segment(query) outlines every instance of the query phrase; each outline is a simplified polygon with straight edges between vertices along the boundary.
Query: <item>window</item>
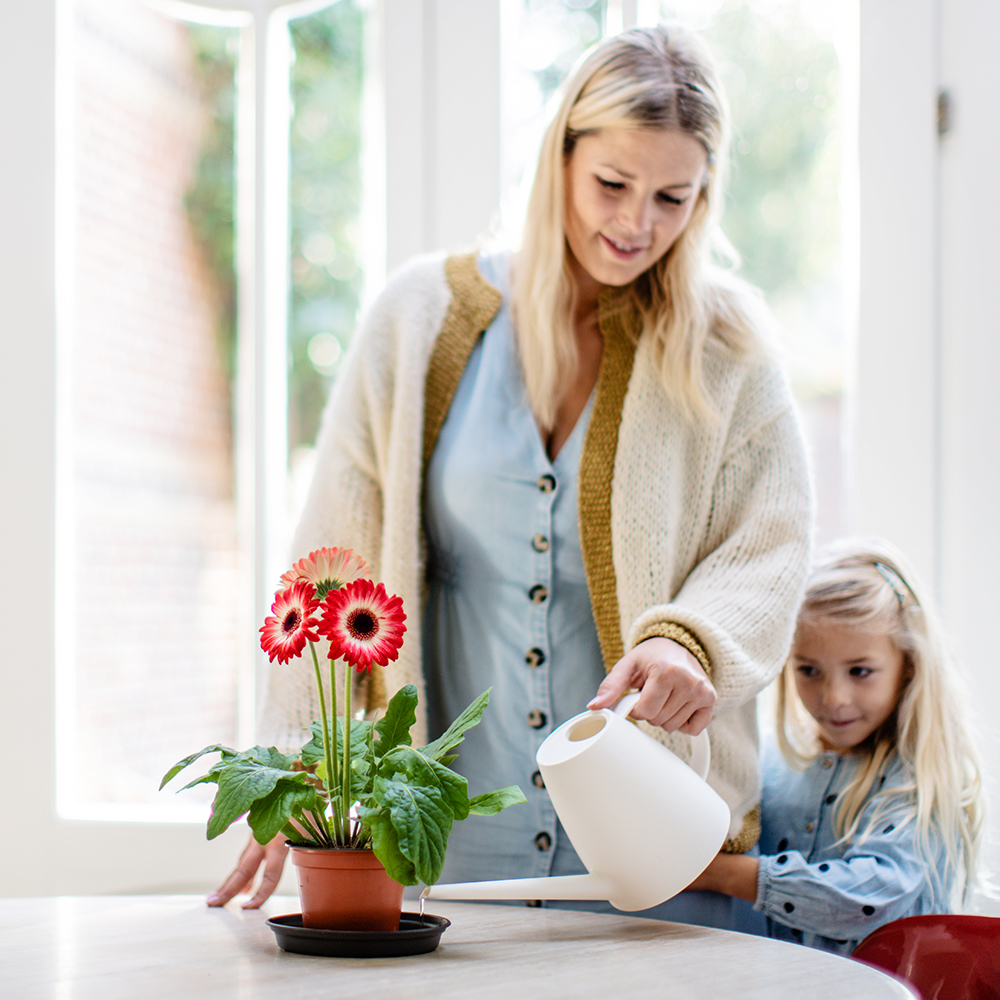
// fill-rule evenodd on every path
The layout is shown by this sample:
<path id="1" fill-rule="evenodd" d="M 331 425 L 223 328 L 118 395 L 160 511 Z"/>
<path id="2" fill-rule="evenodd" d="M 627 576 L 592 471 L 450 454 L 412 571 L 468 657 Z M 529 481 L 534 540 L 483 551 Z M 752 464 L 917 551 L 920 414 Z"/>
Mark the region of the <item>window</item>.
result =
<path id="1" fill-rule="evenodd" d="M 71 384 L 64 406 L 61 574 L 74 608 L 61 648 L 60 807 L 71 814 L 87 814 L 94 805 L 158 804 L 157 779 L 182 747 L 236 739 L 240 555 L 234 480 L 231 376 L 233 351 L 232 200 L 215 196 L 219 187 L 232 189 L 232 98 L 236 29 L 193 30 L 138 3 L 77 0 L 72 7 L 73 80 L 67 149 L 71 154 L 72 216 L 62 234 L 71 246 L 71 278 L 64 346 Z M 223 54 L 213 74 L 204 72 L 210 47 Z"/>
<path id="2" fill-rule="evenodd" d="M 61 231 L 71 248 L 64 342 L 70 375 L 63 404 L 62 574 L 73 596 L 72 631 L 60 656 L 59 797 L 61 812 L 70 816 L 148 815 L 203 818 L 209 785 L 179 798 L 158 792 L 159 778 L 178 757 L 212 743 L 243 745 L 252 738 L 256 623 L 267 606 L 249 609 L 248 571 L 281 543 L 248 530 L 262 480 L 281 482 L 281 473 L 263 463 L 296 459 L 313 438 L 331 374 L 354 325 L 361 274 L 356 248 L 358 224 L 362 13 L 348 0 L 271 27 L 269 81 L 275 93 L 290 93 L 294 104 L 269 104 L 271 135 L 287 135 L 285 159 L 267 180 L 290 181 L 273 218 L 290 217 L 290 280 L 273 282 L 272 299 L 289 289 L 288 391 L 261 398 L 257 341 L 284 338 L 283 324 L 253 322 L 236 274 L 255 258 L 245 234 L 255 232 L 252 218 L 236 218 L 237 191 L 254 173 L 246 168 L 248 123 L 258 96 L 245 85 L 253 38 L 247 27 L 186 24 L 135 0 L 74 0 L 70 27 L 73 48 L 68 177 L 72 222 Z M 287 446 L 246 448 L 248 434 L 266 434 L 274 400 L 288 401 Z M 263 516 L 265 530 L 290 519 L 283 503 Z M 275 581 L 258 568 L 269 601 Z"/>
<path id="3" fill-rule="evenodd" d="M 733 121 L 732 170 L 723 227 L 742 259 L 742 274 L 763 290 L 781 329 L 782 344 L 811 450 L 818 502 L 818 537 L 824 541 L 846 531 L 848 517 L 844 501 L 845 450 L 842 440 L 848 343 L 844 280 L 841 194 L 845 134 L 841 63 L 846 57 L 853 66 L 852 0 L 824 3 L 813 0 L 611 0 L 509 0 L 506 6 L 503 73 L 504 189 L 511 217 L 517 218 L 523 172 L 531 165 L 546 118 L 546 103 L 578 55 L 609 30 L 618 30 L 624 17 L 646 25 L 677 17 L 702 32 L 717 59 Z"/>

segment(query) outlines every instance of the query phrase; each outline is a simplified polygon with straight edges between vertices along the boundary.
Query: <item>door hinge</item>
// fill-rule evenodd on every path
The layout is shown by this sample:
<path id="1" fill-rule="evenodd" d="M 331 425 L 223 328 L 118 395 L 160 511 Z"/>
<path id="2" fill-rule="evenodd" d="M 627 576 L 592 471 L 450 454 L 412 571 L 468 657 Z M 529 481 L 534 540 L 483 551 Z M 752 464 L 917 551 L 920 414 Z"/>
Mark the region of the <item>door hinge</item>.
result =
<path id="1" fill-rule="evenodd" d="M 937 97 L 937 105 L 936 114 L 938 135 L 942 136 L 946 134 L 950 131 L 952 123 L 952 104 L 950 92 L 946 89 L 939 89 Z"/>

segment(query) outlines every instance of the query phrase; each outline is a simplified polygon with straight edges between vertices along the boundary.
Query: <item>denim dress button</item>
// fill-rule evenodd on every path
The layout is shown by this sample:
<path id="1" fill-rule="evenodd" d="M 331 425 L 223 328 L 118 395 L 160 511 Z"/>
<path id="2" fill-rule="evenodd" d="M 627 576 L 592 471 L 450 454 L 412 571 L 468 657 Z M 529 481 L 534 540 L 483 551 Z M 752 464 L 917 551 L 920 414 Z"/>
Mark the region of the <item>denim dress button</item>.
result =
<path id="1" fill-rule="evenodd" d="M 550 849 L 552 845 L 552 839 L 548 832 L 543 831 L 538 833 L 534 839 L 535 845 L 539 851 L 546 851 Z"/>
<path id="2" fill-rule="evenodd" d="M 544 727 L 547 721 L 547 718 L 544 712 L 536 709 L 529 712 L 527 716 L 528 724 L 533 728 L 538 729 Z"/>
<path id="3" fill-rule="evenodd" d="M 538 584 L 533 586 L 528 593 L 529 598 L 536 604 L 541 604 L 547 599 L 548 591 L 544 585 Z"/>
<path id="4" fill-rule="evenodd" d="M 537 486 L 540 491 L 544 493 L 550 493 L 554 491 L 556 487 L 556 482 L 555 477 L 550 474 L 542 474 L 537 481 Z"/>
<path id="5" fill-rule="evenodd" d="M 540 771 L 536 770 L 531 777 L 532 784 L 539 789 L 544 789 L 545 783 Z"/>
<path id="6" fill-rule="evenodd" d="M 545 663 L 546 658 L 544 651 L 534 646 L 525 653 L 525 660 L 530 667 L 538 667 Z"/>
<path id="7" fill-rule="evenodd" d="M 535 552 L 542 553 L 548 551 L 549 547 L 549 540 L 544 534 L 538 533 L 533 536 L 531 544 Z"/>

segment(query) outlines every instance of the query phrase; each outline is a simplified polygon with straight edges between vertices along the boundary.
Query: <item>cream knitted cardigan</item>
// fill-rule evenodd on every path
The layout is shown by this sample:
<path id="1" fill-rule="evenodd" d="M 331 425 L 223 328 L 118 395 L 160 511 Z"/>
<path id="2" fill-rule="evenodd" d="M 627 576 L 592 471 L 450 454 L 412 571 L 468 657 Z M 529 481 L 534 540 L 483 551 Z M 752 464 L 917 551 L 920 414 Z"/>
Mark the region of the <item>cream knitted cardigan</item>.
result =
<path id="1" fill-rule="evenodd" d="M 733 818 L 727 850 L 748 850 L 759 837 L 756 696 L 778 673 L 787 652 L 808 560 L 812 508 L 804 450 L 787 384 L 773 363 L 760 356 L 739 356 L 715 343 L 705 352 L 704 371 L 709 397 L 719 420 L 688 424 L 663 389 L 644 343 L 633 344 L 613 297 L 602 302 L 600 323 L 605 348 L 579 473 L 581 544 L 606 670 L 643 638 L 665 634 L 690 648 L 708 671 L 719 697 L 709 730 L 712 742 L 711 784 L 729 804 Z M 405 599 L 408 632 L 398 661 L 358 685 L 371 710 L 402 685 L 413 682 L 424 699 L 420 657 L 424 558 L 421 518 L 422 475 L 470 352 L 500 306 L 500 293 L 479 274 L 474 256 L 417 259 L 393 277 L 360 326 L 327 406 L 318 442 L 315 477 L 294 542 L 295 559 L 324 544 L 352 547 L 371 563 L 374 578 Z M 261 734 L 283 746 L 301 745 L 301 728 L 316 716 L 311 665 L 303 658 L 272 669 Z M 656 729 L 654 735 L 684 757 L 687 738 Z"/>

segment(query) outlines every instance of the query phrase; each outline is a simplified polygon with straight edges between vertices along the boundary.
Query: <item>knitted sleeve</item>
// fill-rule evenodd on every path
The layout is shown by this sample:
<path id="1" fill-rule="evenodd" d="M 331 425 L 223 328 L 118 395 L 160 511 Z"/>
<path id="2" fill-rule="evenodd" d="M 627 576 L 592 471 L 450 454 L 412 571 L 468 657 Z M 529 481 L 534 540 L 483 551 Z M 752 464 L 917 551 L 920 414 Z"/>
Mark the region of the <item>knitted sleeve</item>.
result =
<path id="1" fill-rule="evenodd" d="M 812 499 L 805 451 L 796 416 L 780 373 L 764 368 L 745 385 L 730 420 L 729 432 L 708 477 L 690 479 L 693 496 L 681 504 L 683 528 L 674 550 L 682 553 L 673 566 L 674 579 L 663 582 L 663 590 L 672 595 L 667 602 L 650 606 L 635 619 L 625 642 L 629 647 L 649 635 L 663 634 L 664 623 L 680 626 L 698 641 L 708 661 L 708 671 L 719 696 L 718 715 L 748 702 L 775 677 L 786 657 L 808 565 L 812 519 Z"/>

